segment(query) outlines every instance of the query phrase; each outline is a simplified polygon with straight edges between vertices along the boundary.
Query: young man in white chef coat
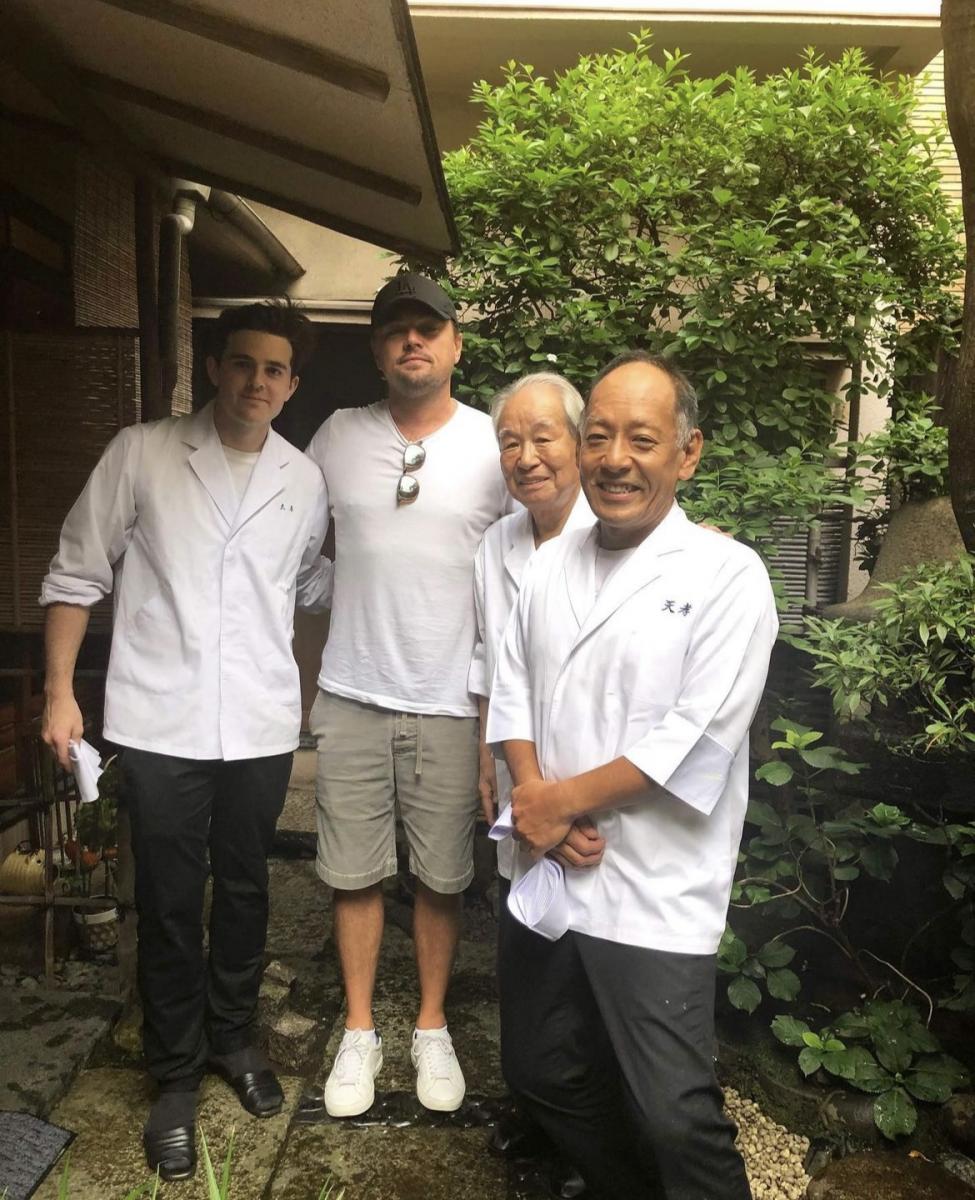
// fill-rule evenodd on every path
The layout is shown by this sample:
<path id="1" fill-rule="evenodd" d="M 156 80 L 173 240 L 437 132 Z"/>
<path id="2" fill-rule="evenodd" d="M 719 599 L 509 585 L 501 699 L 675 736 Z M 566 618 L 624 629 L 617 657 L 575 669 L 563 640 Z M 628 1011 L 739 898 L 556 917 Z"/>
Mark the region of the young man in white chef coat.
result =
<path id="1" fill-rule="evenodd" d="M 604 859 L 595 869 L 565 872 L 570 930 L 541 956 L 538 936 L 526 929 L 506 945 L 502 970 L 521 979 L 519 1018 L 502 1049 L 504 1073 L 521 1103 L 580 1169 L 596 1195 L 631 1200 L 650 1195 L 653 1175 L 668 1200 L 746 1200 L 750 1190 L 713 1071 L 713 1009 L 717 944 L 722 933 L 747 801 L 748 729 L 762 694 L 777 623 L 768 575 L 754 551 L 689 522 L 675 501 L 676 484 L 693 476 L 702 450 L 695 395 L 686 378 L 666 361 L 636 351 L 613 361 L 594 383 L 582 424 L 581 483 L 598 522 L 591 530 L 569 531 L 539 549 L 526 569 L 519 598 L 502 647 L 491 697 L 487 739 L 502 743 L 515 785 L 512 806 L 516 835 L 538 856 L 560 843 L 574 821 L 587 814 L 605 840 Z"/>
<path id="2" fill-rule="evenodd" d="M 114 591 L 115 615 L 105 694 L 104 737 L 119 746 L 124 794 L 131 814 L 145 1059 L 159 1090 L 143 1134 L 148 1164 L 165 1179 L 186 1178 L 194 1171 L 196 1090 L 208 1065 L 226 1078 L 253 1116 L 271 1116 L 283 1105 L 281 1087 L 252 1037 L 264 957 L 268 909 L 266 858 L 285 796 L 301 716 L 298 672 L 291 648 L 295 598 L 305 607 L 325 607 L 330 596 L 330 567 L 319 555 L 326 527 L 324 486 L 316 466 L 269 427 L 294 391 L 315 342 L 310 321 L 290 305 L 257 304 L 225 311 L 218 320 L 207 369 L 216 397 L 196 414 L 125 427 L 109 445 L 65 521 L 58 552 L 43 583 L 41 603 L 47 606 L 44 738 L 67 767 L 69 740 L 80 740 L 84 725 L 71 684 L 91 605 Z M 213 878 L 208 958 L 204 958 L 202 916 L 208 865 Z"/>

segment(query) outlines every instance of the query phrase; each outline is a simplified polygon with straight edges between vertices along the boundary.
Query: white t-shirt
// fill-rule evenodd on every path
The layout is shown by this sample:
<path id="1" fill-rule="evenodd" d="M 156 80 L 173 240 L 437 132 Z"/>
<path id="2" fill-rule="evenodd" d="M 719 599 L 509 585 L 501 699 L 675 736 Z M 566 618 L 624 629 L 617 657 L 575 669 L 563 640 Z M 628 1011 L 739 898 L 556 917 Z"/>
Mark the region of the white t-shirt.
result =
<path id="1" fill-rule="evenodd" d="M 416 501 L 398 507 L 396 497 L 406 443 L 383 401 L 364 408 L 337 410 L 320 428 L 305 451 L 323 470 L 336 541 L 335 583 L 331 623 L 318 682 L 323 690 L 391 710 L 439 715 L 476 716 L 476 700 L 468 693 L 467 676 L 476 630 L 473 594 L 473 558 L 484 530 L 504 512 L 509 498 L 500 469 L 497 442 L 488 416 L 460 403 L 445 425 L 421 440 L 427 454 L 423 466 L 411 473 L 420 485 Z"/>
<path id="2" fill-rule="evenodd" d="M 228 464 L 238 503 L 242 500 L 257 461 L 260 456 L 260 451 L 254 452 L 248 452 L 239 450 L 221 443 Z"/>

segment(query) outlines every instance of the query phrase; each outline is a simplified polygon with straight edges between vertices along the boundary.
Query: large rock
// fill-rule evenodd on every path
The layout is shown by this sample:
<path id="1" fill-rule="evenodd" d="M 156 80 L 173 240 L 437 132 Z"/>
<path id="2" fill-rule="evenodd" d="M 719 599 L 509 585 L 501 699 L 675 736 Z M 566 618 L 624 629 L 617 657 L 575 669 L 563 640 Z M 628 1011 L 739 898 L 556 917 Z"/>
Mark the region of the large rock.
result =
<path id="1" fill-rule="evenodd" d="M 8 983 L 0 992 L 0 1108 L 28 1112 L 47 1118 L 53 1107 L 63 1096 L 99 1041 L 106 1036 L 121 1007 L 117 1000 L 45 988 L 32 981 L 33 988 L 14 988 Z"/>
<path id="2" fill-rule="evenodd" d="M 822 1174 L 811 1180 L 806 1193 L 807 1200 L 967 1200 L 975 1200 L 975 1190 L 938 1165 L 921 1158 L 913 1158 L 902 1152 L 886 1150 L 856 1154 L 831 1162 Z"/>
<path id="3" fill-rule="evenodd" d="M 863 623 L 874 618 L 876 602 L 888 595 L 879 585 L 893 582 L 923 563 L 952 561 L 965 549 L 950 500 L 946 496 L 924 501 L 910 501 L 893 512 L 874 570 L 864 591 L 855 599 L 825 608 L 823 616 Z"/>
<path id="4" fill-rule="evenodd" d="M 318 1022 L 291 1011 L 285 1011 L 275 1022 L 268 1031 L 268 1051 L 273 1061 L 286 1071 L 300 1073 L 315 1048 L 319 1027 Z"/>
<path id="5" fill-rule="evenodd" d="M 948 1099 L 943 1109 L 943 1119 L 945 1130 L 954 1145 L 969 1155 L 975 1154 L 975 1093 L 960 1093 Z"/>

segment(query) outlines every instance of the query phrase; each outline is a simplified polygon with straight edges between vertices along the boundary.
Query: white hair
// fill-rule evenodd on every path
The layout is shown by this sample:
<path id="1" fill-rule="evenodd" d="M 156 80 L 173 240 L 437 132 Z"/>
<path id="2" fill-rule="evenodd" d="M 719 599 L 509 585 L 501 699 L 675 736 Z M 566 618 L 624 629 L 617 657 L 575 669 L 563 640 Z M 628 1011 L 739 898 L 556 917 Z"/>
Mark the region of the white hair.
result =
<path id="1" fill-rule="evenodd" d="M 499 433 L 502 414 L 508 400 L 528 386 L 537 385 L 550 387 L 556 392 L 561 403 L 567 424 L 573 435 L 578 435 L 580 424 L 585 403 L 580 393 L 565 377 L 553 372 L 537 372 L 524 375 L 498 392 L 491 403 L 490 413 L 496 435 Z"/>

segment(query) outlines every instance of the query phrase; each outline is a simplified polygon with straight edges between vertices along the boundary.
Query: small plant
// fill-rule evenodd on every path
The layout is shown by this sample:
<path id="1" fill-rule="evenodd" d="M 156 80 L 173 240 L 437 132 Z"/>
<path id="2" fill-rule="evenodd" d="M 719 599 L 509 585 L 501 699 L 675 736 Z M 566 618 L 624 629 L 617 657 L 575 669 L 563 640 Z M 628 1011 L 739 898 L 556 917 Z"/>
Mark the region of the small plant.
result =
<path id="1" fill-rule="evenodd" d="M 975 755 L 975 556 L 963 555 L 956 562 L 922 565 L 895 583 L 883 585 L 887 595 L 876 604 L 876 617 L 868 623 L 852 625 L 839 621 L 808 617 L 802 647 L 812 656 L 814 685 L 830 690 L 834 710 L 842 721 L 867 721 L 895 752 L 918 757 L 940 757 L 950 754 Z M 884 709 L 904 722 L 903 736 L 891 737 L 879 720 Z"/>
<path id="2" fill-rule="evenodd" d="M 975 918 L 970 914 L 963 923 L 960 935 L 961 943 L 952 950 L 951 959 L 957 970 L 953 977 L 953 993 L 944 1003 L 944 1007 L 958 1011 L 975 1011 Z"/>
<path id="3" fill-rule="evenodd" d="M 119 779 L 116 759 L 112 757 L 108 762 L 98 781 L 98 795 L 95 801 L 78 805 L 75 826 L 75 837 L 65 842 L 65 854 L 76 868 L 69 881 L 71 890 L 76 895 L 91 896 L 96 867 L 101 864 L 103 868 L 102 889 L 100 894 L 110 896 L 114 894 L 114 867 L 117 857 L 118 831 L 118 795 Z"/>
<path id="4" fill-rule="evenodd" d="M 785 942 L 774 939 L 767 942 L 752 955 L 745 942 L 729 927 L 725 931 L 719 945 L 717 960 L 718 969 L 732 976 L 727 988 L 728 999 L 733 1006 L 748 1013 L 754 1012 L 762 1001 L 760 984 L 764 983 L 769 996 L 785 1001 L 793 1001 L 799 993 L 801 984 L 798 977 L 788 966 L 794 957 L 795 950 Z"/>
<path id="5" fill-rule="evenodd" d="M 959 1061 L 942 1052 L 938 1040 L 930 1032 L 915 1007 L 898 1000 L 868 1002 L 863 1008 L 842 1014 L 832 1026 L 814 1032 L 807 1023 L 792 1016 L 780 1015 L 772 1023 L 773 1034 L 786 1045 L 800 1048 L 798 1066 L 807 1077 L 821 1069 L 854 1088 L 876 1096 L 873 1109 L 875 1123 L 883 1135 L 891 1140 L 914 1131 L 918 1115 L 914 1101 L 945 1103 L 954 1091 L 969 1085 L 969 1072 Z"/>

